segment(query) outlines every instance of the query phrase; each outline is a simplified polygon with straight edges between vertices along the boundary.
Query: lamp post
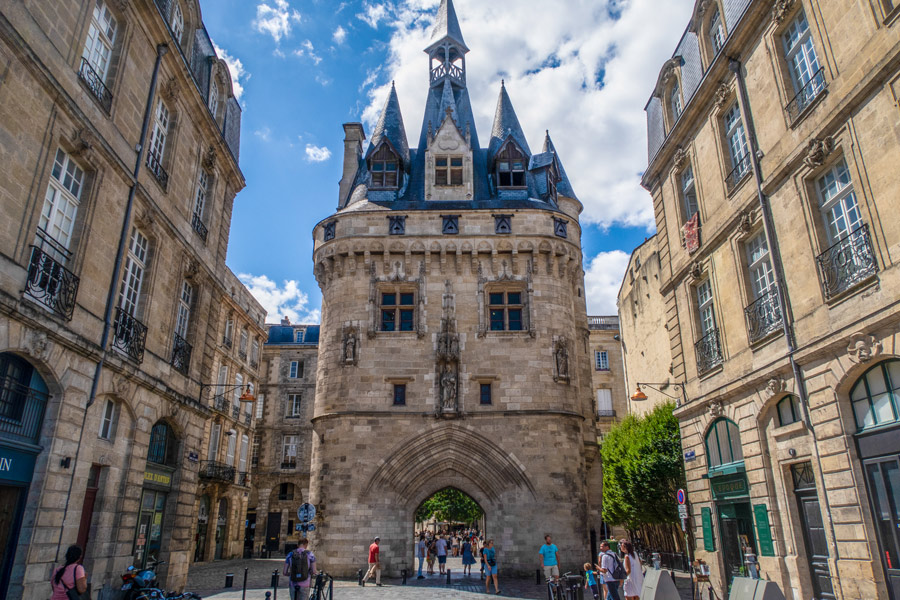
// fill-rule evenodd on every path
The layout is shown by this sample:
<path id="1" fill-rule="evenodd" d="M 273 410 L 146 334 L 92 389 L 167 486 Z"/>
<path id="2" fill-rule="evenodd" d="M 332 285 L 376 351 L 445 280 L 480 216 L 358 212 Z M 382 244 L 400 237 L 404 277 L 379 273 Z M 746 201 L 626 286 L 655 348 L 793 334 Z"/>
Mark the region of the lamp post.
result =
<path id="1" fill-rule="evenodd" d="M 251 390 L 251 384 L 244 385 L 222 384 L 207 384 L 201 383 L 198 400 L 202 405 L 203 392 L 205 388 L 215 388 L 217 389 L 224 388 L 222 394 L 244 387 L 244 391 L 238 399 L 242 403 L 254 403 L 256 399 Z"/>

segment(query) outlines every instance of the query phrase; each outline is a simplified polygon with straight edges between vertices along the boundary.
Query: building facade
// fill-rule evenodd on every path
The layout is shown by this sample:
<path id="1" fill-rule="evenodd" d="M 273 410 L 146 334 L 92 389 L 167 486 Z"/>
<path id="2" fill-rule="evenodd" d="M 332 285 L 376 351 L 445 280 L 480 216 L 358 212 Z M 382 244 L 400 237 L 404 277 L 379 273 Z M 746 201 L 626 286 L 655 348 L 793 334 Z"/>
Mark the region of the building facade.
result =
<path id="1" fill-rule="evenodd" d="M 442 0 L 429 48 L 428 99 L 417 147 L 410 149 L 396 92 L 393 88 L 367 148 L 361 124 L 346 124 L 344 168 L 337 213 L 315 227 L 314 271 L 324 296 L 317 374 L 310 499 L 321 511 L 312 542 L 333 575 L 352 576 L 373 536 L 380 534 L 384 567 L 393 574 L 413 565 L 414 510 L 441 488 L 456 487 L 471 496 L 485 511 L 487 536 L 495 538 L 506 572 L 533 572 L 533 549 L 544 533 L 527 525 L 538 512 L 566 556 L 588 554 L 591 529 L 599 530 L 601 481 L 591 385 L 591 371 L 578 216 L 582 211 L 548 133 L 541 152 L 532 153 L 503 85 L 487 148 L 480 146 L 466 83 L 466 47 L 451 0 Z"/>
<path id="2" fill-rule="evenodd" d="M 594 416 L 597 422 L 598 432 L 601 436 L 607 432 L 613 424 L 622 419 L 628 414 L 628 400 L 619 327 L 619 318 L 615 316 L 587 316 L 589 335 L 589 351 L 591 359 L 592 379 L 592 396 L 594 400 Z"/>
<path id="3" fill-rule="evenodd" d="M 687 402 L 677 409 L 685 451 L 690 505 L 698 556 L 711 566 L 713 583 L 722 597 L 733 577 L 746 571 L 746 554 L 757 556 L 763 576 L 778 583 L 788 598 L 899 598 L 897 505 L 900 500 L 900 410 L 898 349 L 900 273 L 895 263 L 900 237 L 895 163 L 900 150 L 898 10 L 890 1 L 698 0 L 684 38 L 663 68 L 647 108 L 650 158 L 643 182 L 652 195 L 656 214 L 661 297 L 670 344 L 651 364 L 672 363 L 672 381 L 686 383 Z M 622 318 L 629 368 L 641 363 L 631 350 L 644 329 Z"/>
<path id="4" fill-rule="evenodd" d="M 181 588 L 194 553 L 200 463 L 213 413 L 199 384 L 212 382 L 217 353 L 213 339 L 229 279 L 224 264 L 234 197 L 245 185 L 238 165 L 240 113 L 226 65 L 217 59 L 195 0 L 82 0 L 60 3 L 27 0 L 3 3 L 0 14 L 0 154 L 4 168 L 0 190 L 0 411 L 0 596 L 16 599 L 50 596 L 49 577 L 71 543 L 82 545 L 94 595 L 115 584 L 126 567 L 164 559 L 160 580 L 167 589 Z"/>

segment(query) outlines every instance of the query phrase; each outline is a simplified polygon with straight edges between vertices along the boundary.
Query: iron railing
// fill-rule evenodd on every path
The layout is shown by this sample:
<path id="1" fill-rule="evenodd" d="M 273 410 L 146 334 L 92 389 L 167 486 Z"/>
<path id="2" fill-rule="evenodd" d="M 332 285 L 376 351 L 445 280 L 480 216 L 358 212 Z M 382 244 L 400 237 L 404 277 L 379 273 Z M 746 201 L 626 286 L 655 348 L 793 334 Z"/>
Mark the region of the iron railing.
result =
<path id="1" fill-rule="evenodd" d="M 240 417 L 241 408 L 239 402 L 235 402 L 233 403 L 232 412 L 232 417 L 237 421 Z"/>
<path id="2" fill-rule="evenodd" d="M 453 64 L 445 64 L 443 63 L 431 70 L 431 82 L 436 81 L 446 75 L 460 82 L 464 82 L 464 73 L 461 67 L 459 67 Z"/>
<path id="3" fill-rule="evenodd" d="M 193 230 L 197 233 L 204 243 L 206 243 L 208 235 L 208 230 L 202 220 L 201 216 L 197 213 L 193 213 L 192 220 L 192 226 Z"/>
<path id="4" fill-rule="evenodd" d="M 588 324 L 589 330 L 618 330 L 620 326 L 618 316 L 588 316 Z"/>
<path id="5" fill-rule="evenodd" d="M 237 474 L 237 480 L 236 485 L 244 487 L 250 487 L 250 472 L 239 471 Z"/>
<path id="6" fill-rule="evenodd" d="M 280 468 L 285 470 L 289 470 L 296 469 L 297 463 L 295 462 L 282 462 Z"/>
<path id="7" fill-rule="evenodd" d="M 720 341 L 718 328 L 714 328 L 700 339 L 695 345 L 695 350 L 699 375 L 703 374 L 717 367 L 723 363 L 723 355 Z"/>
<path id="8" fill-rule="evenodd" d="M 864 224 L 835 244 L 817 257 L 817 263 L 821 274 L 823 287 L 826 299 L 830 299 L 857 285 L 877 273 L 878 266 L 871 240 L 868 225 Z"/>
<path id="9" fill-rule="evenodd" d="M 616 416 L 616 411 L 613 409 L 599 409 L 597 412 L 597 416 L 601 418 L 607 418 Z"/>
<path id="10" fill-rule="evenodd" d="M 30 444 L 38 444 L 48 397 L 45 393 L 35 390 L 8 377 L 0 377 L 0 437 Z"/>
<path id="11" fill-rule="evenodd" d="M 820 68 L 800 90 L 788 104 L 786 108 L 791 123 L 794 123 L 800 116 L 827 88 L 825 77 L 824 68 Z"/>
<path id="12" fill-rule="evenodd" d="M 228 348 L 232 348 L 233 344 L 233 338 L 231 337 L 227 336 L 223 337 L 223 345 Z"/>
<path id="13" fill-rule="evenodd" d="M 86 58 L 82 58 L 81 65 L 79 72 L 79 77 L 98 102 L 105 112 L 109 113 L 111 109 L 112 98 L 112 94 L 107 87 L 100 74 L 97 72 Z"/>
<path id="14" fill-rule="evenodd" d="M 187 375 L 189 370 L 190 362 L 192 351 L 192 346 L 186 340 L 176 333 L 174 336 L 172 359 L 171 363 L 175 369 L 183 374 Z"/>
<path id="15" fill-rule="evenodd" d="M 218 395 L 213 397 L 213 409 L 227 414 L 230 407 L 230 401 L 223 395 Z"/>
<path id="16" fill-rule="evenodd" d="M 219 482 L 234 483 L 236 471 L 235 467 L 215 461 L 205 461 L 201 462 L 200 475 L 201 478 Z"/>
<path id="17" fill-rule="evenodd" d="M 255 360 L 251 358 L 250 363 L 250 367 L 253 369 L 257 369 L 259 365 L 258 360 Z"/>
<path id="18" fill-rule="evenodd" d="M 778 286 L 773 286 L 745 309 L 745 314 L 747 322 L 750 344 L 755 342 L 782 328 L 782 314 L 778 294 Z"/>
<path id="19" fill-rule="evenodd" d="M 729 193 L 751 172 L 751 157 L 748 151 L 747 153 L 737 159 L 734 167 L 726 178 L 726 183 Z"/>
<path id="20" fill-rule="evenodd" d="M 154 176 L 163 189 L 167 189 L 168 182 L 169 178 L 168 174 L 163 167 L 161 157 L 157 157 L 153 152 L 147 152 L 147 159 L 146 163 L 149 170 Z"/>
<path id="21" fill-rule="evenodd" d="M 121 308 L 117 308 L 114 324 L 114 330 L 113 347 L 123 352 L 128 356 L 138 362 L 142 362 L 144 354 L 147 333 L 148 329 L 145 325 L 127 312 Z"/>
<path id="22" fill-rule="evenodd" d="M 238 354 L 240 359 L 242 360 L 246 360 L 247 358 L 247 354 L 246 350 L 239 350 Z"/>
<path id="23" fill-rule="evenodd" d="M 50 254 L 37 246 L 33 246 L 29 266 L 25 292 L 32 298 L 67 320 L 72 320 L 80 279 L 67 269 Z M 52 248 L 57 254 L 69 252 L 60 247 L 59 249 Z"/>

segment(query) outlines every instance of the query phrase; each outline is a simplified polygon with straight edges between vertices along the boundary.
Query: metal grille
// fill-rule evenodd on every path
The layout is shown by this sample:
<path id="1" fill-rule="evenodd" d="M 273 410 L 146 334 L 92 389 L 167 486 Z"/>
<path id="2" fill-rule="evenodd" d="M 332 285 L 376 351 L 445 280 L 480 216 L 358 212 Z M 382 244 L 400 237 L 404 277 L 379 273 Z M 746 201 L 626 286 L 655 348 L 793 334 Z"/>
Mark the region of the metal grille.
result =
<path id="1" fill-rule="evenodd" d="M 719 332 L 718 328 L 714 328 L 695 344 L 695 349 L 699 374 L 703 374 L 715 368 L 723 363 L 723 356 L 719 336 Z"/>
<path id="2" fill-rule="evenodd" d="M 28 270 L 28 277 L 25 290 L 28 295 L 67 320 L 72 320 L 80 279 L 67 269 L 50 255 L 37 246 L 32 246 L 32 252 Z"/>
<path id="3" fill-rule="evenodd" d="M 117 308 L 114 326 L 114 332 L 113 347 L 123 352 L 131 358 L 140 363 L 143 359 L 147 332 L 147 328 L 145 325 L 121 308 Z"/>
<path id="4" fill-rule="evenodd" d="M 207 240 L 208 234 L 208 230 L 201 218 L 199 214 L 194 213 L 192 219 L 192 227 L 193 229 L 203 241 L 205 243 Z"/>
<path id="5" fill-rule="evenodd" d="M 177 333 L 174 336 L 172 360 L 171 364 L 181 373 L 187 375 L 189 370 L 190 362 L 192 351 L 192 346 Z"/>
<path id="6" fill-rule="evenodd" d="M 160 159 L 151 152 L 148 151 L 146 164 L 149 170 L 154 176 L 161 186 L 165 189 L 167 188 L 169 178 L 168 174 L 163 167 Z"/>
<path id="7" fill-rule="evenodd" d="M 726 178 L 726 182 L 729 193 L 751 172 L 751 157 L 748 151 L 748 153 L 743 154 Z"/>
<path id="8" fill-rule="evenodd" d="M 821 274 L 824 292 L 827 300 L 832 298 L 853 287 L 877 273 L 878 267 L 871 241 L 868 225 L 864 224 L 817 257 L 817 262 Z"/>
<path id="9" fill-rule="evenodd" d="M 773 285 L 770 289 L 745 309 L 749 335 L 751 344 L 782 328 L 782 315 L 778 295 L 778 287 Z"/>
<path id="10" fill-rule="evenodd" d="M 201 478 L 209 480 L 230 483 L 234 483 L 236 471 L 234 467 L 226 464 L 215 461 L 205 461 L 201 462 L 200 475 Z"/>
<path id="11" fill-rule="evenodd" d="M 46 394 L 35 390 L 9 377 L 0 377 L 0 437 L 18 441 L 37 445 L 48 397 Z"/>
<path id="12" fill-rule="evenodd" d="M 827 89 L 824 72 L 824 68 L 820 68 L 800 90 L 797 94 L 789 103 L 786 108 L 791 122 L 795 122 L 799 117 L 812 103 L 817 98 Z"/>
<path id="13" fill-rule="evenodd" d="M 816 489 L 815 478 L 810 462 L 805 462 L 803 463 L 795 464 L 791 466 L 791 472 L 795 491 L 807 489 Z"/>
<path id="14" fill-rule="evenodd" d="M 225 413 L 227 413 L 230 407 L 230 401 L 223 395 L 218 395 L 213 398 L 213 408 L 218 411 Z"/>
<path id="15" fill-rule="evenodd" d="M 81 65 L 79 72 L 79 77 L 101 106 L 105 112 L 109 113 L 111 108 L 112 99 L 112 95 L 98 72 L 94 69 L 86 58 L 82 58 Z"/>

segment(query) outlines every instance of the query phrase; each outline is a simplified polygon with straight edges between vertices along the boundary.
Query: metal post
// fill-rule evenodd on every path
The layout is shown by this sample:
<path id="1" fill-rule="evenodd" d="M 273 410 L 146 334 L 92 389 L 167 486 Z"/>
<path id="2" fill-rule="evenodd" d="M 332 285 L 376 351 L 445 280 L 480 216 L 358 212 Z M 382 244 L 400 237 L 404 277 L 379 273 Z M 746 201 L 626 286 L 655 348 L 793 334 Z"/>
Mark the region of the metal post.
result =
<path id="1" fill-rule="evenodd" d="M 406 585 L 407 581 L 408 573 L 406 569 L 401 570 L 402 580 L 402 585 Z"/>
<path id="2" fill-rule="evenodd" d="M 248 575 L 248 568 L 244 568 L 244 573 L 242 591 L 242 600 L 246 600 L 247 583 Z"/>
<path id="3" fill-rule="evenodd" d="M 541 571 L 540 569 L 536 569 L 536 585 L 538 585 L 538 586 L 542 584 L 541 577 Z"/>
<path id="4" fill-rule="evenodd" d="M 450 569 L 447 569 L 446 574 L 446 582 L 448 586 L 451 585 L 451 573 Z"/>
<path id="5" fill-rule="evenodd" d="M 277 600 L 277 596 L 279 581 L 279 574 L 277 570 L 272 572 L 272 577 L 271 584 L 273 588 L 273 600 Z"/>
<path id="6" fill-rule="evenodd" d="M 359 586 L 363 586 L 363 573 L 362 569 L 359 569 L 357 573 L 358 584 Z"/>

